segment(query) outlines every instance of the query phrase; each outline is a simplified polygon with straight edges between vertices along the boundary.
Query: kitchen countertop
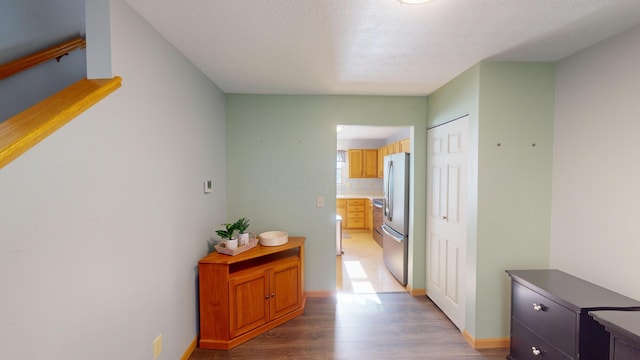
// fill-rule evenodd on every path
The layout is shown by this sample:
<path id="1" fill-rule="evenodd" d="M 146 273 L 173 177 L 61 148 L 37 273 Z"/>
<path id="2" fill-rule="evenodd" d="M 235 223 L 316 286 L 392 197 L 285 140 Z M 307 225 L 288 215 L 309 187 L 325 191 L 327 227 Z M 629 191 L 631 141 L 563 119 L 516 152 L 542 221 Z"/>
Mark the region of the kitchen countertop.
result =
<path id="1" fill-rule="evenodd" d="M 372 200 L 375 199 L 380 199 L 384 197 L 383 193 L 373 193 L 371 194 L 346 194 L 336 195 L 337 200 L 338 199 L 359 199 L 363 198 Z"/>

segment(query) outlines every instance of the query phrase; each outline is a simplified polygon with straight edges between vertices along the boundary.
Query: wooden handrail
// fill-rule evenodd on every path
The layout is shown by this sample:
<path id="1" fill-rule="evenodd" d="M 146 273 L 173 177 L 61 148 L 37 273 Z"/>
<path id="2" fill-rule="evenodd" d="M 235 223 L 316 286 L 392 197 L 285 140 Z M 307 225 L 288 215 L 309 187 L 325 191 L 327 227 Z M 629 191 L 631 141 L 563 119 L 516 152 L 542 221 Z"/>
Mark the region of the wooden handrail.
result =
<path id="1" fill-rule="evenodd" d="M 53 59 L 58 59 L 73 50 L 86 47 L 86 40 L 82 38 L 77 38 L 72 40 L 61 43 L 44 50 L 35 53 L 13 61 L 0 65 L 0 80 L 8 77 L 32 67 Z"/>
<path id="2" fill-rule="evenodd" d="M 122 79 L 118 76 L 111 79 L 84 79 L 77 82 L 22 112 L 0 123 L 0 169 L 12 161 L 81 113 L 120 87 Z"/>

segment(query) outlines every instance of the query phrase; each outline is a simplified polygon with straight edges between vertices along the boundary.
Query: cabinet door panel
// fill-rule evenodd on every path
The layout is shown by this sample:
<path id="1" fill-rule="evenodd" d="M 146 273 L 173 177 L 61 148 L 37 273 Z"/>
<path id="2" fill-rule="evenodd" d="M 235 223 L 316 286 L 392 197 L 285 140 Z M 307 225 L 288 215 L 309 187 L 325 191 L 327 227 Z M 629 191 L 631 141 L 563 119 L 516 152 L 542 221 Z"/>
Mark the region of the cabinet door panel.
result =
<path id="1" fill-rule="evenodd" d="M 388 147 L 384 146 L 378 149 L 377 177 L 379 178 L 383 178 L 384 172 L 384 158 L 387 154 L 387 148 Z"/>
<path id="2" fill-rule="evenodd" d="M 268 292 L 268 275 L 264 272 L 258 272 L 245 276 L 231 279 L 229 285 L 230 337 L 232 338 L 247 332 L 264 324 L 269 321 Z"/>
<path id="3" fill-rule="evenodd" d="M 368 149 L 364 151 L 364 168 L 363 170 L 365 178 L 375 178 L 378 176 L 377 169 L 378 158 L 377 149 Z"/>
<path id="4" fill-rule="evenodd" d="M 341 224 L 343 229 L 346 228 L 347 224 L 347 200 L 345 199 L 337 199 L 336 201 L 337 215 L 341 216 L 342 218 L 342 222 Z"/>
<path id="5" fill-rule="evenodd" d="M 272 268 L 271 272 L 270 281 L 271 281 L 270 310 L 272 320 L 288 313 L 298 308 L 301 300 L 301 290 L 299 286 L 300 266 L 299 262 L 282 265 Z"/>
<path id="6" fill-rule="evenodd" d="M 364 159 L 363 150 L 357 149 L 348 149 L 349 171 L 349 178 L 362 178 L 364 175 Z"/>
<path id="7" fill-rule="evenodd" d="M 410 153 L 410 139 L 407 139 L 400 142 L 400 151 L 403 152 Z"/>
<path id="8" fill-rule="evenodd" d="M 364 228 L 365 224 L 364 218 L 362 217 L 360 218 L 349 218 L 347 228 L 350 229 L 360 229 Z"/>

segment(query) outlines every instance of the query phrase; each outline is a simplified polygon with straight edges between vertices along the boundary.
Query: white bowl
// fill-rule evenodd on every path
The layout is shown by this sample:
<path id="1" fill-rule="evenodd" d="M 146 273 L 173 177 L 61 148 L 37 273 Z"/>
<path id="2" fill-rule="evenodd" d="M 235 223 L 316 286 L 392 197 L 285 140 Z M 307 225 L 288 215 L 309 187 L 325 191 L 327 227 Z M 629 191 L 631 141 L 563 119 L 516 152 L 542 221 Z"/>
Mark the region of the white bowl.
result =
<path id="1" fill-rule="evenodd" d="M 288 241 L 288 233 L 283 231 L 269 231 L 260 234 L 259 236 L 260 240 L 259 241 L 261 245 L 266 246 L 278 246 L 286 244 Z"/>

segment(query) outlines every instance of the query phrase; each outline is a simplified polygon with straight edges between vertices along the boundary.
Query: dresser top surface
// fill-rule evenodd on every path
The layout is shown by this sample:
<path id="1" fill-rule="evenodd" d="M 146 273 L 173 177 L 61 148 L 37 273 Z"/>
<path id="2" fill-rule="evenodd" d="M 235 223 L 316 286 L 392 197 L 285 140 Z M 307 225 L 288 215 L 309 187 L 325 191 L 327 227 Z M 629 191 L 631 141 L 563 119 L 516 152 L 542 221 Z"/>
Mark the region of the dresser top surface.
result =
<path id="1" fill-rule="evenodd" d="M 610 332 L 615 333 L 619 337 L 621 335 L 635 342 L 640 345 L 640 311 L 623 311 L 602 310 L 588 312 L 594 319 L 600 323 Z"/>
<path id="2" fill-rule="evenodd" d="M 559 303 L 561 303 L 575 311 L 586 310 L 590 310 L 640 307 L 640 301 L 635 300 L 592 283 L 558 270 L 548 269 L 542 270 L 506 270 L 512 279 L 529 288 L 546 296 Z"/>

